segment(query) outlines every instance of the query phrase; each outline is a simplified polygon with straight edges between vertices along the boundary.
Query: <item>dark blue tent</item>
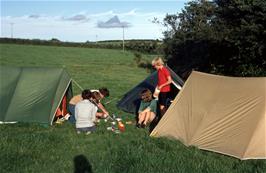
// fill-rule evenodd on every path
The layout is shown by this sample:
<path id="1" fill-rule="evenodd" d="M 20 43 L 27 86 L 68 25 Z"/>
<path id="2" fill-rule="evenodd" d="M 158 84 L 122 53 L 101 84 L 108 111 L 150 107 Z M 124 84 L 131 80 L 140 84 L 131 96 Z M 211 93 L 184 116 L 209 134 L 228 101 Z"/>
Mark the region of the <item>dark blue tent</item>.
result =
<path id="1" fill-rule="evenodd" d="M 154 72 L 144 80 L 125 94 L 121 100 L 117 103 L 117 107 L 122 110 L 126 112 L 136 114 L 139 107 L 140 102 L 140 98 L 139 94 L 143 89 L 147 88 L 154 92 L 157 82 L 157 71 Z M 172 84 L 171 88 L 172 92 L 171 94 L 173 98 L 171 99 L 175 99 L 174 98 L 179 91 L 180 90 L 176 87 L 181 87 L 184 85 L 184 81 L 168 67 L 167 67 L 171 74 L 172 79 L 174 84 Z"/>

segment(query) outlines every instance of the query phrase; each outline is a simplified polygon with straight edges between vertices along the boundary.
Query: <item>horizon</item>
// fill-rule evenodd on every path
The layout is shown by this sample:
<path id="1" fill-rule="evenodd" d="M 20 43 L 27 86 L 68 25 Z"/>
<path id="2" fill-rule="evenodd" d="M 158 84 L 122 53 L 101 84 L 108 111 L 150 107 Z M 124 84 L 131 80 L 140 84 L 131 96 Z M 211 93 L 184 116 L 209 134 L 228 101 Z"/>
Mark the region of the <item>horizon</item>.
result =
<path id="1" fill-rule="evenodd" d="M 122 40 L 124 31 L 124 40 L 141 39 L 162 40 L 163 36 L 163 32 L 167 29 L 163 26 L 152 22 L 155 18 L 162 22 L 166 14 L 175 14 L 181 11 L 189 0 L 173 1 L 143 1 L 139 0 L 135 1 L 95 1 L 85 0 L 76 2 L 74 1 L 28 1 L 21 0 L 21 1 L 6 0 L 1 2 L 1 38 L 35 39 L 46 40 L 50 40 L 54 38 L 64 42 L 92 42 L 114 40 Z"/>

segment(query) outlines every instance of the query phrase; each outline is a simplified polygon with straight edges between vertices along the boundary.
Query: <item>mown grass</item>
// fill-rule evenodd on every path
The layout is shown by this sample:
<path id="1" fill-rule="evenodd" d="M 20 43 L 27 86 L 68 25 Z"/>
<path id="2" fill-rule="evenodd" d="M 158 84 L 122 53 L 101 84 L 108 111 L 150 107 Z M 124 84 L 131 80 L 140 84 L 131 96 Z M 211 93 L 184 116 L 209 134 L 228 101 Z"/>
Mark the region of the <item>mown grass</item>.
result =
<path id="1" fill-rule="evenodd" d="M 164 138 L 150 138 L 147 129 L 137 129 L 132 125 L 126 125 L 126 130 L 124 133 L 116 134 L 106 130 L 110 124 L 102 121 L 98 126 L 96 133 L 89 135 L 77 135 L 74 126 L 69 123 L 47 127 L 37 124 L 30 124 L 24 123 L 0 125 L 0 168 L 1 172 L 27 173 L 32 172 L 81 172 L 82 168 L 94 173 L 117 173 L 126 172 L 133 173 L 137 172 L 164 173 L 185 173 L 189 172 L 210 173 L 261 173 L 266 172 L 266 160 L 251 160 L 243 161 L 227 156 L 211 152 L 203 151 L 193 147 L 186 147 L 178 141 Z M 0 61 L 2 65 L 29 66 L 64 66 L 75 80 L 84 88 L 98 88 L 102 86 L 110 88 L 111 96 L 108 100 L 115 98 L 120 98 L 123 94 L 142 80 L 148 75 L 145 69 L 138 68 L 134 61 L 134 55 L 130 52 L 123 52 L 115 50 L 75 48 L 40 46 L 29 46 L 5 44 L 0 44 L 1 54 Z M 118 110 L 115 106 L 117 100 L 106 105 L 109 111 L 123 118 L 123 120 L 134 120 L 133 116 Z M 74 92 L 79 93 L 80 91 L 78 87 L 74 86 Z"/>

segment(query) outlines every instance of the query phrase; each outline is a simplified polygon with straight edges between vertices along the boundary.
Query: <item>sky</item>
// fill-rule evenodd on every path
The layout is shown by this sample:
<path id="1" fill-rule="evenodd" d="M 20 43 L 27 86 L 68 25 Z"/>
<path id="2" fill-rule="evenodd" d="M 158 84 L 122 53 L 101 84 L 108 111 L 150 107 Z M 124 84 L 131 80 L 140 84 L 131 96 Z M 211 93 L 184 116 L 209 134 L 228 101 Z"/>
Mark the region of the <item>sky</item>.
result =
<path id="1" fill-rule="evenodd" d="M 44 1 L 38 0 L 33 1 L 21 0 L 1 0 L 1 37 L 31 39 L 39 39 L 48 40 L 55 38 L 62 41 L 79 42 L 93 41 L 110 40 L 119 40 L 123 39 L 123 29 L 124 31 L 124 39 L 163 39 L 163 34 L 161 33 L 167 29 L 162 25 L 153 23 L 154 18 L 156 18 L 162 22 L 166 14 L 176 14 L 183 9 L 188 0 L 145 0 L 134 0 L 136 1 L 118 0 L 115 1 L 111 0 L 82 0 L 78 1 L 68 0 L 59 0 L 55 1 L 49 0 Z"/>

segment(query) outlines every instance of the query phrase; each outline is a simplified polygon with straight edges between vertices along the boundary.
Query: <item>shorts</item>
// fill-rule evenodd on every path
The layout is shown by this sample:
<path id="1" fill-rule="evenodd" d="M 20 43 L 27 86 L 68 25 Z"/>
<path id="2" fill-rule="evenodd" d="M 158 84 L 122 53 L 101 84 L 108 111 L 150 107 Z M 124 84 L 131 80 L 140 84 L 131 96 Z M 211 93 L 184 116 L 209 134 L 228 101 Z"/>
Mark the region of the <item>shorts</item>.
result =
<path id="1" fill-rule="evenodd" d="M 170 92 L 160 92 L 159 97 L 159 101 L 158 99 L 159 105 L 169 106 L 168 105 L 168 103 Z"/>
<path id="2" fill-rule="evenodd" d="M 76 129 L 77 131 L 82 132 L 92 132 L 96 131 L 96 126 L 91 126 L 91 127 L 77 128 Z"/>

